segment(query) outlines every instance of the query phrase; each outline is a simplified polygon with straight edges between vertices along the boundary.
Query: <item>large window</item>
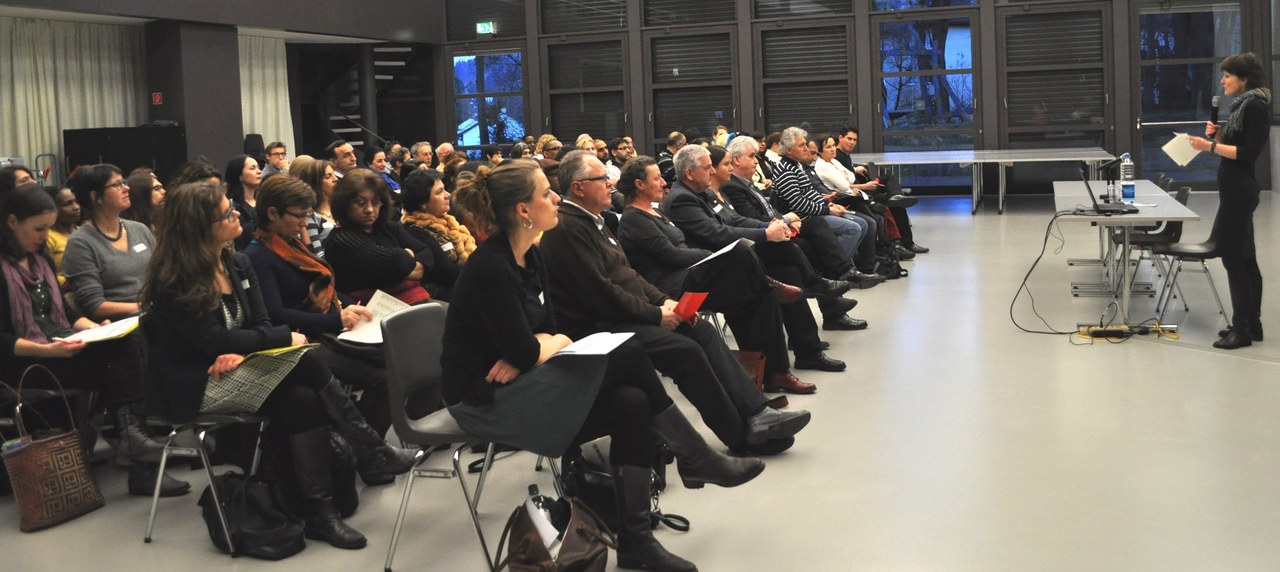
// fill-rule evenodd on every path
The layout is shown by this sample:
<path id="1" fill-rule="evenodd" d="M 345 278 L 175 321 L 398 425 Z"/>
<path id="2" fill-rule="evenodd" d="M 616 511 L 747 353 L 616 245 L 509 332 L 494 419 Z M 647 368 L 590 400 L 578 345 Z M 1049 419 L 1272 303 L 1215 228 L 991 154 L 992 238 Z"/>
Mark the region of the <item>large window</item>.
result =
<path id="1" fill-rule="evenodd" d="M 473 152 L 483 145 L 515 143 L 525 136 L 525 121 L 522 56 L 519 51 L 508 52 L 468 54 L 455 54 L 453 58 L 456 135 L 455 146 Z"/>
<path id="2" fill-rule="evenodd" d="M 977 4 L 976 0 L 873 0 L 872 9 L 876 11 L 884 11 L 905 10 L 923 8 L 935 8 L 957 6 L 971 6 Z"/>
<path id="3" fill-rule="evenodd" d="M 1241 16 L 1238 3 L 1168 5 L 1167 1 L 1139 3 L 1137 47 L 1141 92 L 1139 117 L 1140 149 L 1135 154 L 1142 177 L 1153 178 L 1161 172 L 1173 175 L 1178 184 L 1207 185 L 1216 180 L 1217 158 L 1206 153 L 1198 156 L 1186 167 L 1179 167 L 1160 149 L 1177 133 L 1203 134 L 1203 122 L 1209 118 L 1212 96 L 1221 94 L 1218 66 L 1224 57 L 1241 51 Z M 1226 109 L 1230 100 L 1223 95 L 1220 109 Z"/>
<path id="4" fill-rule="evenodd" d="M 879 71 L 881 99 L 877 107 L 882 148 L 887 152 L 974 148 L 976 136 L 972 17 L 949 17 L 905 21 L 895 17 L 877 17 L 881 67 Z M 970 174 L 968 169 L 953 165 L 903 167 L 902 180 L 904 185 L 968 185 Z"/>

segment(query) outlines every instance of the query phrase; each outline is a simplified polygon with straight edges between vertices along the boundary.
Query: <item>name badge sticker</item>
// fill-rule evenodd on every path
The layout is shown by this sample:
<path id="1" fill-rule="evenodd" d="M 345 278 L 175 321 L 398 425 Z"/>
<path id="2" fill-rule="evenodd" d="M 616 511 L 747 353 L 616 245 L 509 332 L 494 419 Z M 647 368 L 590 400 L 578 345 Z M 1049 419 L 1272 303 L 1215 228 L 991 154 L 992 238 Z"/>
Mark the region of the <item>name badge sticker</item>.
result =
<path id="1" fill-rule="evenodd" d="M 441 245 L 441 250 L 445 252 L 448 252 L 453 250 L 454 248 L 454 244 L 450 242 Z"/>
<path id="2" fill-rule="evenodd" d="M 615 246 L 619 245 L 618 244 L 616 240 L 614 238 L 610 237 L 609 239 L 608 237 L 609 242 Z"/>
<path id="3" fill-rule="evenodd" d="M 724 208 L 722 204 L 718 204 L 714 207 L 713 212 L 718 213 L 720 213 L 723 209 Z"/>
<path id="4" fill-rule="evenodd" d="M 250 284 L 249 280 L 245 279 L 242 279 L 241 284 L 243 289 L 247 290 L 250 288 Z"/>
<path id="5" fill-rule="evenodd" d="M 139 243 L 134 246 L 133 249 L 136 253 L 140 253 L 145 251 L 148 249 L 147 248 L 146 244 Z"/>

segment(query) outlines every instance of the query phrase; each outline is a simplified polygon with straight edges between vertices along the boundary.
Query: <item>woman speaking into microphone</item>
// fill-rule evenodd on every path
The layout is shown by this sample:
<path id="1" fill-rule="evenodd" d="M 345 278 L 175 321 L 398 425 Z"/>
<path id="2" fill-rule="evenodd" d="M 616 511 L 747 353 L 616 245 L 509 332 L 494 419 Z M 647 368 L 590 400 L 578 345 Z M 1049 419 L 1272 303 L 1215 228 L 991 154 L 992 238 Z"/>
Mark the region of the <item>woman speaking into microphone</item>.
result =
<path id="1" fill-rule="evenodd" d="M 1222 349 L 1236 349 L 1264 339 L 1260 319 L 1262 287 L 1262 277 L 1257 261 L 1254 236 L 1253 214 L 1259 203 L 1260 186 L 1255 176 L 1256 161 L 1265 149 L 1269 138 L 1271 110 L 1271 91 L 1263 85 L 1264 62 L 1253 53 L 1230 55 L 1221 64 L 1223 93 L 1234 98 L 1226 124 L 1220 128 L 1212 121 L 1206 125 L 1206 138 L 1188 136 L 1194 149 L 1211 152 L 1221 157 L 1217 175 L 1220 197 L 1220 204 L 1211 232 L 1227 273 L 1233 312 L 1231 327 L 1220 332 L 1221 338 L 1212 345 Z"/>

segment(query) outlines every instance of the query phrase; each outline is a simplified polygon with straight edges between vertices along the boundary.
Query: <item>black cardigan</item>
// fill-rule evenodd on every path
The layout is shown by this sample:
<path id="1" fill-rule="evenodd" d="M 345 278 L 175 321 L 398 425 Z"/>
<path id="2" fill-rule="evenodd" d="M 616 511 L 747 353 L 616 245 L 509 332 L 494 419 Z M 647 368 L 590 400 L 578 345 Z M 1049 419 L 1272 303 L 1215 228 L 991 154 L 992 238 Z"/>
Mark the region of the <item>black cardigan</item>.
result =
<path id="1" fill-rule="evenodd" d="M 345 293 L 377 288 L 389 288 L 405 280 L 419 261 L 424 267 L 424 282 L 438 267 L 435 251 L 439 251 L 438 244 L 434 251 L 411 235 L 400 223 L 392 222 L 377 227 L 370 233 L 350 228 L 335 228 L 324 242 L 326 259 L 334 269 L 336 288 Z M 416 254 L 410 255 L 405 248 L 412 250 Z"/>
<path id="2" fill-rule="evenodd" d="M 141 320 L 143 332 L 149 343 L 146 379 L 146 402 L 148 411 L 177 424 L 196 416 L 202 402 L 208 378 L 207 370 L 219 355 L 232 353 L 244 355 L 267 349 L 290 346 L 292 339 L 288 326 L 272 326 L 265 307 L 256 274 L 248 258 L 240 253 L 224 256 L 234 294 L 246 312 L 243 328 L 229 329 L 223 325 L 217 307 L 196 315 L 178 306 L 164 293 L 155 293 L 150 307 Z"/>
<path id="3" fill-rule="evenodd" d="M 441 366 L 444 382 L 444 400 L 450 404 L 459 402 L 492 403 L 495 387 L 483 379 L 499 359 L 505 359 L 522 372 L 527 372 L 536 366 L 542 347 L 533 334 L 558 332 L 548 292 L 547 273 L 538 246 L 532 246 L 526 256 L 526 268 L 517 265 L 506 235 L 499 233 L 490 237 L 470 256 L 457 283 L 458 288 L 450 304 L 446 319 Z"/>

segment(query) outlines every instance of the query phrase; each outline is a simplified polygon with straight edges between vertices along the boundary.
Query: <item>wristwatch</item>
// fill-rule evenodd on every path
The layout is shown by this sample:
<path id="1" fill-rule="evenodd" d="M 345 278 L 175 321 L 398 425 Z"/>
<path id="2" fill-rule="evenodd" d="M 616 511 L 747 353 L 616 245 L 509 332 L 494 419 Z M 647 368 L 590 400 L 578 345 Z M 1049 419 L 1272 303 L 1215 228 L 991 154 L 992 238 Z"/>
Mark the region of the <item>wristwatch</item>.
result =
<path id="1" fill-rule="evenodd" d="M 1216 154 L 1216 149 L 1217 143 L 1218 142 L 1214 141 L 1212 142 L 1209 150 L 1211 154 Z"/>

